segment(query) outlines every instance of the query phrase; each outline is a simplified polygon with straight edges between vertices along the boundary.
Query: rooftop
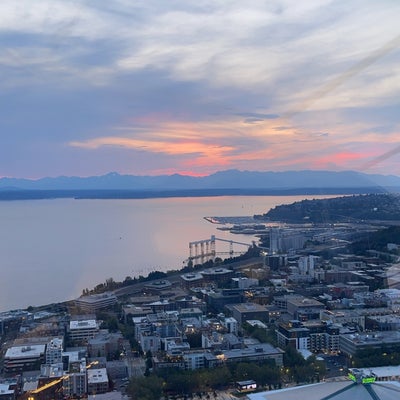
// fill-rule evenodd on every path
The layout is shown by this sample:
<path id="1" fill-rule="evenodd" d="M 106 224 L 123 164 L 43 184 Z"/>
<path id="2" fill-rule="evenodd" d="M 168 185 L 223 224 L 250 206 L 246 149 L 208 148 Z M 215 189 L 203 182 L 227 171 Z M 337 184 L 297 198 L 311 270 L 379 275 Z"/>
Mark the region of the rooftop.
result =
<path id="1" fill-rule="evenodd" d="M 187 274 L 180 275 L 182 279 L 188 282 L 193 281 L 195 281 L 203 279 L 203 276 L 199 273 L 187 273 Z"/>
<path id="2" fill-rule="evenodd" d="M 369 384 L 365 385 L 353 383 L 352 381 L 337 381 L 335 382 L 327 382 L 316 384 L 289 388 L 278 390 L 257 393 L 247 395 L 248 399 L 253 400 L 298 400 L 300 397 L 308 400 L 369 400 L 395 400 L 399 399 L 400 393 L 400 384 L 397 382 L 386 382 Z"/>
<path id="3" fill-rule="evenodd" d="M 257 303 L 239 303 L 241 304 L 237 304 L 230 306 L 240 312 L 263 312 L 267 311 L 266 307 Z"/>
<path id="4" fill-rule="evenodd" d="M 224 351 L 224 356 L 227 358 L 233 358 L 250 356 L 256 354 L 267 354 L 272 355 L 277 354 L 281 354 L 285 353 L 281 350 L 267 343 L 261 343 L 242 349 L 233 349 Z"/>
<path id="5" fill-rule="evenodd" d="M 373 375 L 377 377 L 377 378 L 390 377 L 395 377 L 400 376 L 400 365 L 396 366 L 384 366 L 380 367 L 362 368 L 358 368 L 356 369 L 365 375 Z"/>
<path id="6" fill-rule="evenodd" d="M 10 390 L 8 384 L 0 384 L 0 396 L 7 395 L 12 395 L 14 394 L 14 390 Z"/>
<path id="7" fill-rule="evenodd" d="M 99 303 L 98 302 L 110 300 L 111 301 L 117 300 L 116 295 L 115 297 L 114 293 L 109 292 L 105 292 L 105 293 L 82 296 L 77 299 L 77 300 L 82 303 L 93 304 Z"/>
<path id="8" fill-rule="evenodd" d="M 88 369 L 88 384 L 104 383 L 108 382 L 108 379 L 107 372 L 106 368 L 102 368 L 98 369 Z"/>
<path id="9" fill-rule="evenodd" d="M 80 321 L 70 321 L 70 328 L 71 330 L 88 329 L 95 329 L 97 328 L 97 324 L 96 320 L 82 320 Z"/>
<path id="10" fill-rule="evenodd" d="M 363 333 L 364 334 L 348 334 L 342 335 L 342 338 L 350 341 L 357 344 L 380 343 L 378 344 L 389 343 L 394 343 L 392 342 L 398 343 L 400 340 L 400 332 L 396 331 L 377 331 L 375 332 L 371 332 L 367 334 Z"/>
<path id="11" fill-rule="evenodd" d="M 38 358 L 43 354 L 44 354 L 46 346 L 44 345 L 33 345 L 29 346 L 18 346 L 12 347 L 8 349 L 5 355 L 5 358 L 14 358 L 12 359 L 21 358 Z"/>

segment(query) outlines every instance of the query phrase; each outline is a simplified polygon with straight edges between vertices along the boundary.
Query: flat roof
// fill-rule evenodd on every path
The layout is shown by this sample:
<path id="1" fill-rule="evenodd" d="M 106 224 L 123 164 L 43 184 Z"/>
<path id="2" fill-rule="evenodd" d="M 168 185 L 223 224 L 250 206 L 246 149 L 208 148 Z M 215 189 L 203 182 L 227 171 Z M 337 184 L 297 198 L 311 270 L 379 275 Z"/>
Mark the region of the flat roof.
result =
<path id="1" fill-rule="evenodd" d="M 254 327 L 254 326 L 267 329 L 267 325 L 266 325 L 262 322 L 259 320 L 246 320 L 246 322 L 250 325 Z"/>
<path id="2" fill-rule="evenodd" d="M 70 328 L 71 330 L 88 329 L 96 329 L 97 327 L 97 321 L 95 320 L 85 320 L 77 321 L 73 320 L 75 321 L 70 321 Z"/>
<path id="3" fill-rule="evenodd" d="M 199 273 L 189 273 L 181 275 L 181 279 L 182 279 L 189 282 L 203 279 L 203 276 Z"/>
<path id="4" fill-rule="evenodd" d="M 111 299 L 112 300 L 117 300 L 117 298 L 114 293 L 109 292 L 105 292 L 105 293 L 82 296 L 75 300 L 77 301 L 89 304 L 94 304 L 102 301 Z"/>
<path id="5" fill-rule="evenodd" d="M 260 312 L 267 311 L 267 308 L 264 306 L 257 303 L 242 303 L 238 304 L 234 304 L 230 306 L 240 312 Z"/>
<path id="6" fill-rule="evenodd" d="M 301 307 L 299 306 L 306 307 L 325 306 L 324 304 L 316 300 L 311 298 L 301 297 L 292 297 L 294 298 L 289 297 L 288 299 L 287 297 L 287 303 L 290 303 L 296 306 Z"/>
<path id="7" fill-rule="evenodd" d="M 10 395 L 14 394 L 14 390 L 10 390 L 9 387 L 11 385 L 7 384 L 0 384 L 0 395 Z"/>
<path id="8" fill-rule="evenodd" d="M 6 358 L 14 359 L 35 358 L 39 358 L 45 351 L 46 345 L 30 345 L 28 346 L 17 346 L 9 348 L 6 352 L 5 357 Z"/>
<path id="9" fill-rule="evenodd" d="M 377 343 L 381 344 L 386 343 L 400 343 L 400 332 L 396 331 L 376 331 L 372 332 L 359 334 L 358 333 L 350 334 L 345 334 L 340 337 L 356 344 L 369 344 Z"/>
<path id="10" fill-rule="evenodd" d="M 67 356 L 69 358 L 69 362 L 73 362 L 80 361 L 79 353 L 81 352 L 77 351 L 64 351 L 66 352 L 62 352 L 62 356 Z"/>
<path id="11" fill-rule="evenodd" d="M 227 358 L 232 358 L 232 359 L 240 357 L 244 357 L 254 355 L 260 355 L 264 354 L 271 355 L 282 354 L 285 352 L 278 348 L 276 348 L 271 345 L 267 343 L 261 343 L 242 349 L 234 349 L 223 351 L 224 356 Z"/>
<path id="12" fill-rule="evenodd" d="M 380 322 L 393 323 L 400 323 L 400 316 L 389 314 L 391 315 L 376 315 L 368 316 L 369 319 Z"/>
<path id="13" fill-rule="evenodd" d="M 229 273 L 233 273 L 233 271 L 229 269 L 220 267 L 215 267 L 217 268 L 212 268 L 205 270 L 201 271 L 200 273 L 204 275 L 221 275 Z"/>
<path id="14" fill-rule="evenodd" d="M 181 308 L 179 312 L 180 314 L 189 313 L 201 313 L 201 314 L 203 313 L 200 308 L 196 307 L 192 307 L 188 308 Z"/>
<path id="15" fill-rule="evenodd" d="M 154 281 L 150 282 L 146 282 L 145 285 L 146 288 L 161 289 L 168 288 L 172 285 L 170 281 L 166 279 L 164 279 L 162 280 Z"/>
<path id="16" fill-rule="evenodd" d="M 108 379 L 107 372 L 106 368 L 102 368 L 98 369 L 89 369 L 87 370 L 88 380 L 88 384 L 104 383 L 108 383 Z"/>
<path id="17" fill-rule="evenodd" d="M 384 366 L 380 367 L 362 368 L 357 368 L 357 370 L 361 371 L 365 374 L 367 375 L 374 374 L 377 378 L 390 377 L 400 376 L 400 365 L 396 366 Z M 354 369 L 349 369 L 352 370 Z"/>

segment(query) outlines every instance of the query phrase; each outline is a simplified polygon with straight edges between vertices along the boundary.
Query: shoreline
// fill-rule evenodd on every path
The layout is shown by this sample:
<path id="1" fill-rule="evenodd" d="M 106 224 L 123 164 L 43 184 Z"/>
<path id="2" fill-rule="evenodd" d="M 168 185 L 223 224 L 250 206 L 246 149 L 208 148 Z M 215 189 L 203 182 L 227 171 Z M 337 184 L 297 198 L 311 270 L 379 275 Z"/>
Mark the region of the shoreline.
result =
<path id="1" fill-rule="evenodd" d="M 76 200 L 87 199 L 138 199 L 173 198 L 209 197 L 232 196 L 283 196 L 306 195 L 354 195 L 374 193 L 376 194 L 392 192 L 393 193 L 400 193 L 400 187 L 388 187 L 386 188 L 375 186 L 369 187 L 324 187 L 288 188 L 283 189 L 263 188 L 244 189 L 238 188 L 216 189 L 179 189 L 151 190 L 111 189 L 92 189 L 86 190 L 76 189 L 51 189 L 53 190 L 41 189 L 28 190 L 22 189 L 0 189 L 0 201 L 33 200 L 56 199 L 71 198 Z"/>

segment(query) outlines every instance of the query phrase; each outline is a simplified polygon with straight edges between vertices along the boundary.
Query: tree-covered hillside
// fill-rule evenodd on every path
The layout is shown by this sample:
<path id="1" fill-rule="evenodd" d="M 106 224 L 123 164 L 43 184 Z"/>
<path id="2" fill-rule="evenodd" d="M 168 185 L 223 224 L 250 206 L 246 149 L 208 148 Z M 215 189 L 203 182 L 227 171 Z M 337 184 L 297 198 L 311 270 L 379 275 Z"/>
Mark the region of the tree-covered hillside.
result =
<path id="1" fill-rule="evenodd" d="M 258 218 L 265 220 L 286 222 L 293 223 L 301 223 L 308 222 L 319 223 L 350 222 L 365 220 L 400 221 L 400 196 L 396 194 L 370 194 L 368 195 L 359 195 L 340 197 L 328 199 L 309 200 L 305 200 L 286 205 L 277 206 Z"/>

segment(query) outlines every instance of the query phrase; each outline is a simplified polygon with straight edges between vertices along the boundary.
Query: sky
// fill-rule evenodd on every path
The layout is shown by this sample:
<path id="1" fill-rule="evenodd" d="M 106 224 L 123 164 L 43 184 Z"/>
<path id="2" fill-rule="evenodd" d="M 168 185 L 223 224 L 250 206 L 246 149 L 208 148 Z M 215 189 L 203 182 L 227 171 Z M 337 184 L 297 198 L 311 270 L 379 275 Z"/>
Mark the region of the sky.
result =
<path id="1" fill-rule="evenodd" d="M 145 175 L 184 174 L 200 176 L 228 169 L 257 171 L 318 170 L 351 170 L 372 173 L 400 175 L 400 0 L 306 0 L 195 0 L 80 0 L 1 0 L 0 5 L 0 176 L 36 179 L 47 176 L 80 176 L 101 175 L 114 171 L 122 174 Z"/>

